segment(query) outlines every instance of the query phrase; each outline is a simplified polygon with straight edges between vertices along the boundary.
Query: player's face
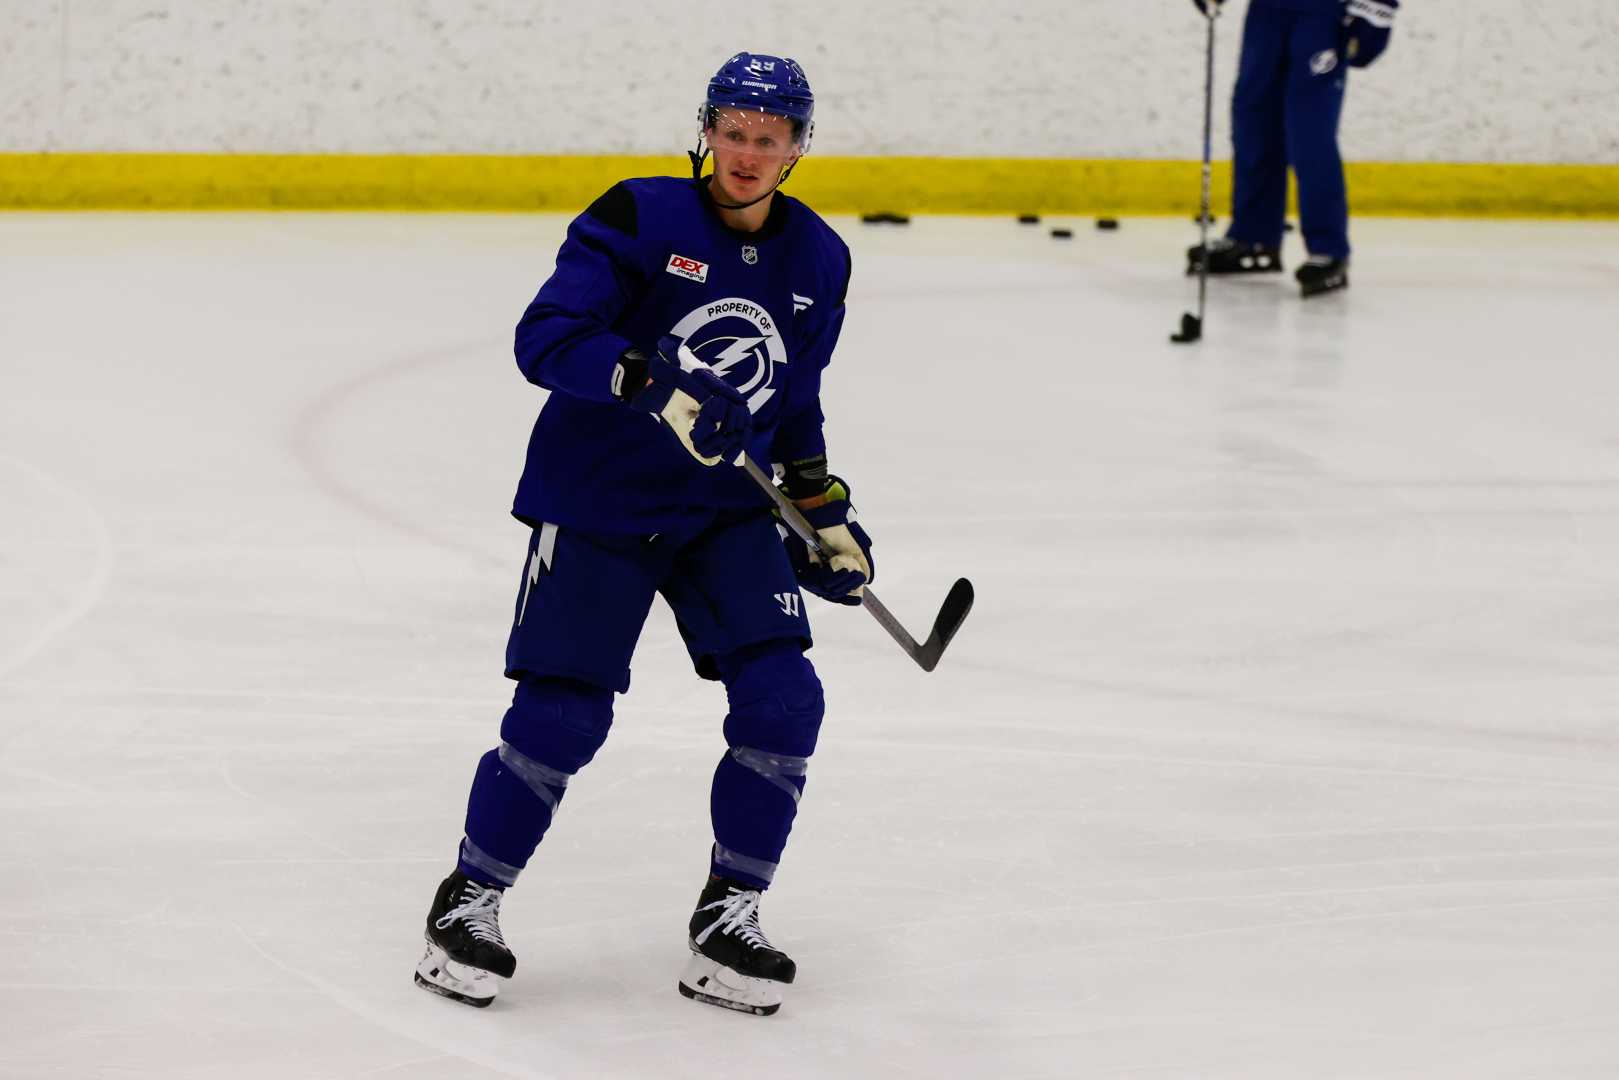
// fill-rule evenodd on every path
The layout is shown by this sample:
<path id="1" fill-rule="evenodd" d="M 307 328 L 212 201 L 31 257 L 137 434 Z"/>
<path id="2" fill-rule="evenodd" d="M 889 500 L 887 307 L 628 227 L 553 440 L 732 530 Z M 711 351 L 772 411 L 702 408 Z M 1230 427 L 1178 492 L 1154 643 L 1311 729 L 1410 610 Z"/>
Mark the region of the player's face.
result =
<path id="1" fill-rule="evenodd" d="M 797 158 L 799 152 L 791 120 L 777 115 L 737 109 L 719 109 L 714 123 L 707 131 L 707 141 L 715 159 L 714 182 L 731 201 L 744 202 L 760 197 L 777 184 L 783 170 Z"/>

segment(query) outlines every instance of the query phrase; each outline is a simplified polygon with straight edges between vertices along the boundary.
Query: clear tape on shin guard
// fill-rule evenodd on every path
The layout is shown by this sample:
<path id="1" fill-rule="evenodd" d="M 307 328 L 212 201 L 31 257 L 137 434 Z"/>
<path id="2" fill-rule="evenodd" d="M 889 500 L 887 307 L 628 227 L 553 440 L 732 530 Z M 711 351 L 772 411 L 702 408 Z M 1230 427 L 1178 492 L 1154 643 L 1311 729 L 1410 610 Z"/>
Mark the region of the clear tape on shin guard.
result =
<path id="1" fill-rule="evenodd" d="M 785 793 L 796 803 L 801 799 L 801 790 L 790 778 L 806 776 L 809 758 L 801 756 L 775 754 L 745 746 L 732 747 L 730 755 L 737 763 L 755 773 Z"/>
<path id="2" fill-rule="evenodd" d="M 552 788 L 565 790 L 572 775 L 550 767 L 524 754 L 504 740 L 498 750 L 499 759 L 529 787 L 531 791 L 545 803 L 553 816 L 558 810 L 560 797 Z"/>
<path id="3" fill-rule="evenodd" d="M 466 866 L 480 871 L 479 875 L 504 887 L 509 887 L 515 884 L 522 868 L 499 860 L 481 849 L 468 838 L 464 837 L 460 849 L 460 859 Z"/>
<path id="4" fill-rule="evenodd" d="M 741 873 L 767 883 L 771 882 L 778 867 L 777 863 L 751 857 L 731 850 L 716 842 L 713 847 L 713 861 L 716 866 Z"/>

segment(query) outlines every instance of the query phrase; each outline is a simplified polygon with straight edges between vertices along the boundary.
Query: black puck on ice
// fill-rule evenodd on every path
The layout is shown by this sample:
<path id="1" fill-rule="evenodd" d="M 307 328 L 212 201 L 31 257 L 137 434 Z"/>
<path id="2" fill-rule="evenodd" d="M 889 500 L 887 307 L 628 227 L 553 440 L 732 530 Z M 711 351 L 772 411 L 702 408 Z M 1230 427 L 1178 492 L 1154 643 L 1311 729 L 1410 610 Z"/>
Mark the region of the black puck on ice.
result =
<path id="1" fill-rule="evenodd" d="M 866 213 L 862 217 L 862 222 L 868 224 L 885 224 L 906 225 L 910 224 L 910 217 L 904 214 L 889 212 Z"/>
<path id="2" fill-rule="evenodd" d="M 1293 223 L 1289 221 L 1285 222 L 1283 227 L 1285 233 L 1290 233 L 1295 231 L 1295 227 Z"/>
<path id="3" fill-rule="evenodd" d="M 1070 239 L 1074 236 L 1071 228 L 1052 228 L 1050 234 L 1053 239 Z"/>
<path id="4" fill-rule="evenodd" d="M 1096 229 L 1103 231 L 1115 231 L 1119 229 L 1119 223 L 1118 219 L 1109 217 L 1101 217 L 1096 220 Z"/>
<path id="5" fill-rule="evenodd" d="M 1031 213 L 1019 214 L 1017 218 L 1018 223 L 1026 225 L 1040 224 L 1040 215 Z"/>

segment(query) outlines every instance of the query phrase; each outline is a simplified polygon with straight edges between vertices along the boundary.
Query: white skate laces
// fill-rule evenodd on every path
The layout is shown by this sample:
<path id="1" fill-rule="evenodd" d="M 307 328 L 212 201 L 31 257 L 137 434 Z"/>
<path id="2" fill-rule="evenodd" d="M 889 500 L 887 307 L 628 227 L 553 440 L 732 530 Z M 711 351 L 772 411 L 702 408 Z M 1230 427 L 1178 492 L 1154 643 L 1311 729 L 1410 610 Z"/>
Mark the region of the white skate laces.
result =
<path id="1" fill-rule="evenodd" d="M 464 921 L 473 938 L 507 949 L 497 922 L 501 897 L 501 891 L 469 882 L 462 893 L 464 902 L 435 921 L 436 929 L 445 930 L 458 920 Z"/>
<path id="2" fill-rule="evenodd" d="M 726 897 L 703 906 L 699 911 L 721 909 L 718 917 L 695 937 L 694 942 L 700 946 L 717 930 L 722 933 L 733 934 L 745 944 L 753 948 L 775 950 L 759 926 L 758 909 L 762 894 L 756 890 L 733 891 Z"/>

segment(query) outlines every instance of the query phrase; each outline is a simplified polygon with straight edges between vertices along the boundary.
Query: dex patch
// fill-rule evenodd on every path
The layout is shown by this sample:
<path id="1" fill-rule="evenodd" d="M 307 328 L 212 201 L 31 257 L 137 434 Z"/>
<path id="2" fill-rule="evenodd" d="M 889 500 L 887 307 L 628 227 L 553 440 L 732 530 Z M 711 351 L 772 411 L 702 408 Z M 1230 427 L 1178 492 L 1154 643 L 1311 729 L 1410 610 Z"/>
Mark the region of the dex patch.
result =
<path id="1" fill-rule="evenodd" d="M 707 264 L 700 261 L 676 254 L 672 254 L 666 268 L 669 273 L 695 281 L 706 283 L 709 268 Z"/>

